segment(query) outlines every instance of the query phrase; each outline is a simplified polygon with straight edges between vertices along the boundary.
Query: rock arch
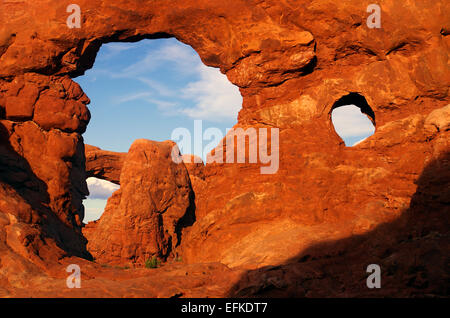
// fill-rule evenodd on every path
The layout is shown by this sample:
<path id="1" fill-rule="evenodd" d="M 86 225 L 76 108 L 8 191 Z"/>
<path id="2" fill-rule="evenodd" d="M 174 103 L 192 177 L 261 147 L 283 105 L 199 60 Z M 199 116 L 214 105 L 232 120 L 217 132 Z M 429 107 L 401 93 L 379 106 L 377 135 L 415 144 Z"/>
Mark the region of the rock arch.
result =
<path id="1" fill-rule="evenodd" d="M 86 194 L 85 149 L 82 135 L 91 117 L 86 105 L 90 100 L 70 78 L 81 74 L 94 63 L 95 55 L 102 43 L 173 36 L 194 48 L 206 65 L 217 67 L 241 90 L 244 100 L 237 124 L 242 127 L 280 127 L 280 168 L 276 175 L 264 176 L 253 165 L 206 165 L 202 176 L 208 186 L 198 185 L 196 192 L 196 222 L 184 237 L 180 249 L 185 263 L 220 262 L 231 267 L 240 266 L 256 267 L 282 263 L 311 246 L 312 241 L 329 241 L 368 232 L 375 226 L 396 218 L 407 209 L 416 188 L 415 179 L 430 160 L 440 160 L 448 149 L 447 109 L 449 80 L 447 63 L 449 42 L 445 24 L 448 15 L 441 1 L 426 3 L 430 10 L 419 10 L 420 5 L 383 7 L 383 30 L 368 30 L 364 28 L 365 7 L 357 0 L 340 3 L 324 0 L 312 7 L 301 2 L 237 0 L 232 3 L 225 1 L 124 1 L 114 2 L 79 0 L 82 16 L 81 29 L 69 29 L 65 24 L 67 16 L 65 3 L 47 0 L 36 2 L 1 2 L 0 20 L 5 22 L 0 28 L 0 149 L 0 242 L 2 263 L 11 265 L 9 275 L 22 278 L 22 268 L 37 267 L 57 277 L 63 272 L 59 264 L 70 256 L 86 257 L 86 241 L 81 232 L 83 215 L 82 199 Z M 323 105 L 330 105 L 344 92 L 362 92 L 376 113 L 377 135 L 368 144 L 353 151 L 343 151 L 327 131 Z M 433 221 L 445 215 L 444 200 L 434 202 L 430 216 L 423 221 L 423 229 L 435 229 Z M 400 278 L 392 280 L 392 288 L 381 292 L 392 297 L 396 288 L 412 295 L 416 292 Z M 428 291 L 441 289 L 443 279 L 429 281 Z M 443 246 L 447 246 L 445 229 L 437 228 Z M 357 289 L 352 282 L 342 281 L 346 290 Z M 425 237 L 416 236 L 419 243 L 427 251 Z M 427 272 L 433 272 L 433 264 L 422 264 Z M 434 254 L 439 259 L 449 251 L 442 250 Z M 16 291 L 23 285 L 18 284 L 7 288 Z M 403 264 L 408 268 L 411 259 L 406 257 Z M 93 287 L 90 293 L 106 289 Z M 410 23 L 410 16 L 416 17 L 415 23 Z M 333 277 L 340 277 L 338 273 L 328 273 Z M 419 200 L 414 204 L 427 204 Z"/>

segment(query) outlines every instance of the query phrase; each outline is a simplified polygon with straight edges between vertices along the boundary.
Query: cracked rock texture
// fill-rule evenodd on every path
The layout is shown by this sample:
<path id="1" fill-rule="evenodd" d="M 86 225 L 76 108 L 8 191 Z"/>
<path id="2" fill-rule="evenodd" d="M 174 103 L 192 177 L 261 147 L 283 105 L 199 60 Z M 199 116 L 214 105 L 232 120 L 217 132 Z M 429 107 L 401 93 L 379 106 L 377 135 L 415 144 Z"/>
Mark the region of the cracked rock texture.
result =
<path id="1" fill-rule="evenodd" d="M 228 296 L 448 296 L 449 214 L 449 97 L 450 75 L 448 63 L 450 2 L 442 0 L 381 0 L 381 29 L 369 29 L 366 25 L 368 1 L 236 0 L 77 1 L 82 11 L 81 28 L 69 29 L 66 24 L 68 15 L 64 1 L 3 1 L 0 5 L 0 118 L 0 296 Z M 72 79 L 92 67 L 102 43 L 173 37 L 193 47 L 206 65 L 219 68 L 239 88 L 244 100 L 236 128 L 279 128 L 279 170 L 274 174 L 260 174 L 260 164 L 212 164 L 171 167 L 166 153 L 146 159 L 141 156 L 149 149 L 167 149 L 154 143 L 135 144 L 128 154 L 116 154 L 85 146 L 82 137 L 90 118 L 89 99 Z M 376 134 L 349 149 L 335 132 L 329 117 L 342 98 L 356 103 L 364 99 L 373 114 Z M 122 184 L 110 200 L 103 218 L 83 230 L 83 201 L 88 192 L 85 180 L 92 175 Z M 125 258 L 138 265 L 149 255 L 158 255 L 168 262 L 153 271 L 140 268 L 108 268 L 108 262 L 124 265 Z M 82 267 L 84 290 L 67 290 L 65 266 L 75 263 Z M 371 291 L 365 286 L 366 266 L 373 263 L 381 265 L 383 288 Z M 140 194 L 146 213 L 127 205 L 134 192 Z M 195 207 L 193 223 L 182 218 L 188 206 Z M 145 175 L 163 188 L 144 182 L 141 187 L 137 180 Z M 135 229 L 146 227 L 151 239 Z M 156 226 L 156 217 L 163 217 L 163 228 Z M 171 171 L 169 175 L 154 170 L 162 167 Z M 104 260 L 107 264 L 92 262 L 93 256 Z M 181 217 L 186 227 L 176 226 Z M 133 168 L 133 161 L 146 165 Z M 193 188 L 195 201 L 188 201 Z M 121 222 L 136 218 L 137 223 Z"/>

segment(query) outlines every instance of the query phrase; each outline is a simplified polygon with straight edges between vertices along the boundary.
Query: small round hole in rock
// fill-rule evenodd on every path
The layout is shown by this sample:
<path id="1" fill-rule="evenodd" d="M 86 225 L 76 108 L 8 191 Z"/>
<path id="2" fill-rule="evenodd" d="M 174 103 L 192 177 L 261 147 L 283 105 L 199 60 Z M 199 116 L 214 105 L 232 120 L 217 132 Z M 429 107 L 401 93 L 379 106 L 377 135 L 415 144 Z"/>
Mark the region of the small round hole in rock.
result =
<path id="1" fill-rule="evenodd" d="M 374 134 L 375 130 L 375 114 L 368 104 L 364 97 L 356 93 L 351 93 L 339 99 L 334 105 L 332 109 L 331 118 L 335 131 L 342 139 L 347 147 L 354 146 L 363 141 L 370 136 Z"/>
<path id="2" fill-rule="evenodd" d="M 83 221 L 86 225 L 89 222 L 94 221 L 99 219 L 103 213 L 108 199 L 112 194 L 114 192 L 120 188 L 120 186 L 108 181 L 100 179 L 93 177 L 91 177 L 86 180 L 90 194 L 88 198 L 83 203 L 85 207 L 85 217 Z"/>

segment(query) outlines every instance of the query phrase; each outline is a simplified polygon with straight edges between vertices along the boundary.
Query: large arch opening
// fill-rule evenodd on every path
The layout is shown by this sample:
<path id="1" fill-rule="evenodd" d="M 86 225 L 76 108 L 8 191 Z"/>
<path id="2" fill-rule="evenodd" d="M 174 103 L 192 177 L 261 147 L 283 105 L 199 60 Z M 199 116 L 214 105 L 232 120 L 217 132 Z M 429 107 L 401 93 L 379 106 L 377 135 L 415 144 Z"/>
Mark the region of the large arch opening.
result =
<path id="1" fill-rule="evenodd" d="M 83 136 L 85 143 L 107 150 L 117 152 L 127 152 L 134 140 L 142 138 L 158 141 L 170 140 L 173 129 L 181 127 L 186 128 L 194 134 L 194 120 L 202 120 L 203 131 L 212 126 L 224 132 L 236 124 L 238 113 L 242 105 L 242 98 L 238 88 L 229 82 L 227 78 L 219 69 L 205 66 L 198 55 L 191 47 L 180 42 L 174 38 L 146 39 L 137 42 L 115 42 L 102 45 L 98 53 L 93 67 L 82 76 L 74 78 L 91 100 L 90 106 L 91 120 Z M 87 181 L 90 194 L 84 202 L 85 210 L 84 223 L 97 220 L 101 217 L 108 199 L 118 186 L 107 181 L 90 177 Z M 205 161 L 203 150 L 192 148 L 192 151 L 182 150 L 183 154 L 191 153 L 200 157 Z"/>
<path id="2" fill-rule="evenodd" d="M 331 118 L 334 129 L 344 142 L 347 147 L 351 147 L 356 145 L 363 141 L 375 133 L 375 114 L 371 107 L 368 104 L 364 96 L 357 93 L 351 93 L 344 96 L 334 103 L 331 112 Z"/>

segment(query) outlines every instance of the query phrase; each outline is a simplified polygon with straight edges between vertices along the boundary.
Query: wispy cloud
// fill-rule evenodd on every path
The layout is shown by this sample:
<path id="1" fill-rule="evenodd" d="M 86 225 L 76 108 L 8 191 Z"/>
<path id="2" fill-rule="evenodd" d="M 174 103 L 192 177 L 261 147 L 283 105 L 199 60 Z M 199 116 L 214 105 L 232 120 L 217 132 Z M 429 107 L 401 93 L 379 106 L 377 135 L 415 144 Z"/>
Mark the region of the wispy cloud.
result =
<path id="1" fill-rule="evenodd" d="M 151 89 L 154 91 L 156 91 L 159 95 L 169 97 L 174 97 L 175 93 L 175 92 L 161 83 L 151 79 L 142 77 L 137 77 L 136 79 L 145 84 Z"/>
<path id="2" fill-rule="evenodd" d="M 126 103 L 132 101 L 147 99 L 153 95 L 149 92 L 135 92 L 137 93 L 133 93 L 122 96 L 115 98 L 115 103 L 117 104 L 121 104 Z"/>
<path id="3" fill-rule="evenodd" d="M 153 97 L 156 95 L 148 92 L 139 92 L 130 94 L 116 98 L 114 101 L 115 104 L 121 104 L 130 102 L 135 101 L 139 101 L 147 103 L 156 106 L 159 111 L 163 114 L 170 115 L 176 114 L 179 110 L 175 107 L 179 104 L 173 101 L 167 101 L 156 98 Z"/>
<path id="4" fill-rule="evenodd" d="M 138 76 L 152 71 L 161 66 L 162 63 L 170 63 L 176 68 L 178 72 L 189 73 L 193 72 L 192 66 L 197 64 L 199 59 L 198 55 L 187 45 L 178 42 L 164 45 L 154 50 L 149 50 L 145 56 L 140 60 L 125 68 L 124 73 L 130 76 Z"/>
<path id="5" fill-rule="evenodd" d="M 138 43 L 120 42 L 112 42 L 114 43 L 109 43 L 104 45 L 104 51 L 102 57 L 104 59 L 109 59 L 113 57 L 118 54 L 120 54 L 125 51 L 138 47 Z"/>
<path id="6" fill-rule="evenodd" d="M 133 101 L 142 101 L 154 105 L 166 115 L 178 115 L 183 114 L 191 118 L 221 122 L 229 120 L 235 120 L 242 104 L 242 98 L 238 88 L 230 83 L 225 75 L 221 73 L 219 69 L 205 66 L 192 48 L 179 42 L 165 43 L 156 49 L 151 49 L 139 60 L 128 66 L 122 71 L 112 71 L 108 69 L 98 69 L 95 75 L 102 75 L 114 79 L 126 79 L 130 83 L 137 82 L 146 85 L 147 89 L 136 90 L 122 96 L 116 96 L 112 99 L 114 104 L 121 104 Z M 165 72 L 173 72 L 178 81 L 181 77 L 186 84 L 181 89 L 164 83 L 155 77 Z M 120 43 L 120 45 L 108 47 L 115 54 L 125 51 L 130 48 Z"/>
<path id="7" fill-rule="evenodd" d="M 112 194 L 115 191 L 120 188 L 119 186 L 110 182 L 103 180 L 91 177 L 86 180 L 88 187 L 90 195 L 89 194 L 89 199 L 101 199 L 105 200 L 109 198 Z"/>
<path id="8" fill-rule="evenodd" d="M 182 109 L 182 112 L 192 118 L 199 119 L 205 119 L 215 121 L 220 121 L 229 119 L 236 120 L 238 112 L 242 104 L 242 97 L 239 92 L 238 88 L 230 83 L 225 75 L 221 73 L 218 69 L 212 68 L 201 64 L 196 67 L 200 75 L 200 80 L 189 83 L 182 91 L 185 98 L 195 100 L 195 107 Z"/>
<path id="9" fill-rule="evenodd" d="M 174 102 L 169 102 L 167 101 L 150 98 L 145 99 L 146 102 L 156 105 L 160 110 L 167 110 L 172 109 L 172 111 L 174 111 L 173 108 L 178 105 Z"/>

